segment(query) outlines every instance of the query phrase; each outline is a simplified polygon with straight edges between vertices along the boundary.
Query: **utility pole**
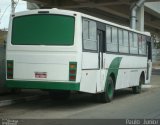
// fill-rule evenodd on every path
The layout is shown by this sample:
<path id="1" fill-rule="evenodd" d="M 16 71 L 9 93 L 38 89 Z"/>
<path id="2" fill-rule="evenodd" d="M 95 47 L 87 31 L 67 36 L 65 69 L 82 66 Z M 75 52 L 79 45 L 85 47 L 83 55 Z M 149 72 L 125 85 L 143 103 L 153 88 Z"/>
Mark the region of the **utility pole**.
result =
<path id="1" fill-rule="evenodd" d="M 15 12 L 16 2 L 13 0 L 11 0 L 11 14 L 14 14 Z"/>

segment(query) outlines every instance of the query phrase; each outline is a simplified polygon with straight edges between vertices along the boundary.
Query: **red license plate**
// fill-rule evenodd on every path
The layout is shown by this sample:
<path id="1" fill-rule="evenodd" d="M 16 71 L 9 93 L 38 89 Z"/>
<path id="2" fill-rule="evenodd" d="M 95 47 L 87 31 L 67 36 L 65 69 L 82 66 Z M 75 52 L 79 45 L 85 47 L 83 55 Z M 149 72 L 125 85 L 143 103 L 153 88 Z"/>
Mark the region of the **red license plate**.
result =
<path id="1" fill-rule="evenodd" d="M 35 78 L 47 78 L 47 73 L 45 72 L 35 72 Z"/>

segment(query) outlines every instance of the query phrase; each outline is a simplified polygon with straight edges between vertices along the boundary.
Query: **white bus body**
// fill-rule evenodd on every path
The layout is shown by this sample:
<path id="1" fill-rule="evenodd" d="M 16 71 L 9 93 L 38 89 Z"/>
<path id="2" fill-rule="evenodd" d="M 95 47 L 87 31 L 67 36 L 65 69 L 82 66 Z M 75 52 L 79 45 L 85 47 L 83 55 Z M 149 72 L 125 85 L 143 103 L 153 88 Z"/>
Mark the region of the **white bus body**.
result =
<path id="1" fill-rule="evenodd" d="M 34 89 L 59 90 L 72 90 L 90 93 L 104 93 L 107 85 L 107 79 L 111 78 L 110 81 L 114 83 L 114 89 L 116 90 L 129 87 L 139 87 L 141 75 L 144 79 L 142 83 L 146 84 L 150 82 L 151 70 L 151 57 L 149 47 L 151 45 L 149 40 L 150 34 L 136 31 L 126 27 L 122 26 L 97 18 L 77 12 L 65 10 L 53 9 L 46 9 L 44 10 L 35 10 L 17 13 L 11 17 L 7 41 L 6 58 L 7 67 L 6 68 L 6 85 L 11 88 Z M 121 40 L 120 34 L 122 34 L 122 40 Z M 125 44 L 126 38 L 128 42 Z M 107 35 L 111 33 L 111 36 Z"/>

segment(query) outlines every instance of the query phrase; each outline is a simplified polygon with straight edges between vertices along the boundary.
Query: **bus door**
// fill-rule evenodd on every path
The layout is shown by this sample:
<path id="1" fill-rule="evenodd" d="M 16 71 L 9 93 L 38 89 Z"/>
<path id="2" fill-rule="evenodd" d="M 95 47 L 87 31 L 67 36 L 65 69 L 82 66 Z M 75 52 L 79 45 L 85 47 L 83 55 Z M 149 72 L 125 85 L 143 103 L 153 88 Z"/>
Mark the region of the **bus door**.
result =
<path id="1" fill-rule="evenodd" d="M 98 46 L 99 44 L 98 49 L 99 47 L 98 51 L 99 50 L 98 52 L 99 56 L 98 54 L 99 69 L 98 73 L 99 77 L 99 81 L 97 81 L 97 91 L 102 91 L 103 89 L 103 83 L 105 82 L 104 80 L 105 76 L 104 78 L 105 73 L 104 64 L 104 59 L 105 55 L 104 57 L 105 51 L 105 41 L 106 37 L 105 39 L 106 33 L 105 28 L 105 24 L 99 24 L 98 22 L 97 26 L 98 30 L 97 28 L 97 32 Z"/>
<path id="2" fill-rule="evenodd" d="M 147 63 L 147 70 L 146 79 L 146 83 L 150 83 L 150 79 L 152 70 L 152 46 L 151 39 L 149 36 L 147 39 L 147 58 L 148 56 Z"/>

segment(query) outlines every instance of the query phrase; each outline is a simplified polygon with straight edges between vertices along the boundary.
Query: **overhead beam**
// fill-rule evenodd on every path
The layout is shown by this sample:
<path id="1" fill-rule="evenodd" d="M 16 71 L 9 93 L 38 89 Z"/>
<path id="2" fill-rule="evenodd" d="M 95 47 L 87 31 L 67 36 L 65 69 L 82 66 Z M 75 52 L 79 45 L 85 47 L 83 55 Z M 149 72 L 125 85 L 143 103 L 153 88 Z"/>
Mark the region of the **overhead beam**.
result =
<path id="1" fill-rule="evenodd" d="M 47 0 L 47 3 L 46 0 L 24 0 L 26 1 L 39 4 L 43 4 L 42 3 L 48 6 L 52 6 L 53 9 L 53 7 L 68 8 L 82 8 L 87 7 L 91 8 L 95 7 L 104 6 L 119 5 L 126 4 L 130 4 L 128 0 L 124 0 L 108 1 L 101 1 L 97 2 L 90 0 Z"/>
<path id="2" fill-rule="evenodd" d="M 98 16 L 104 17 L 104 19 L 106 15 L 106 19 L 108 18 L 106 13 L 108 13 L 114 16 L 110 16 L 116 19 L 109 18 L 113 21 L 113 20 L 125 25 L 128 25 L 130 14 L 127 12 L 131 11 L 129 9 L 132 3 L 136 2 L 137 0 L 99 0 L 24 0 L 27 1 L 37 3 L 40 8 L 54 8 L 52 7 L 61 8 L 75 10 L 85 10 L 89 11 Z M 145 6 L 145 26 L 150 27 L 153 29 L 160 31 L 160 27 L 158 24 L 160 23 L 158 22 L 160 19 L 160 14 L 156 12 Z M 160 0 L 145 0 L 148 2 L 155 2 L 160 1 Z M 97 9 L 98 10 L 102 12 L 102 13 L 98 13 Z M 150 13 L 148 14 L 146 16 L 146 13 Z M 123 9 L 124 7 L 126 9 Z M 121 19 L 121 21 L 118 20 Z M 121 8 L 122 6 L 123 8 Z M 99 14 L 103 14 L 101 15 Z"/>
<path id="3" fill-rule="evenodd" d="M 150 8 L 146 6 L 145 7 L 145 11 L 155 16 L 155 17 L 160 19 L 160 13 L 158 13 L 154 11 Z"/>
<path id="4" fill-rule="evenodd" d="M 129 19 L 129 16 L 124 14 L 117 11 L 115 11 L 111 9 L 103 7 L 94 7 L 105 12 L 115 14 L 113 15 L 119 16 L 124 18 Z"/>
<path id="5" fill-rule="evenodd" d="M 107 7 L 107 9 L 103 7 L 99 7 L 96 9 L 99 9 L 106 12 L 111 13 L 117 16 L 119 16 L 125 18 L 129 20 L 129 16 L 113 10 L 112 9 L 108 9 Z M 150 21 L 151 20 L 146 19 L 145 24 L 146 25 L 156 29 L 160 30 L 160 26 L 157 25 Z M 150 18 L 151 18 L 151 17 L 150 16 Z"/>
<path id="6" fill-rule="evenodd" d="M 159 2 L 160 0 L 146 0 L 146 2 Z"/>
<path id="7" fill-rule="evenodd" d="M 116 2 L 101 2 L 97 3 L 93 2 L 84 2 L 77 4 L 79 5 L 76 5 L 72 4 L 74 5 L 69 5 L 65 4 L 60 6 L 60 7 L 65 8 L 71 8 L 69 9 L 78 8 L 84 8 L 85 7 L 92 8 L 104 6 L 120 5 L 124 4 L 128 4 L 128 2 L 122 1 L 124 2 L 118 1 L 114 1 Z M 56 5 L 55 7 L 57 7 Z M 54 5 L 53 6 L 54 8 Z"/>

